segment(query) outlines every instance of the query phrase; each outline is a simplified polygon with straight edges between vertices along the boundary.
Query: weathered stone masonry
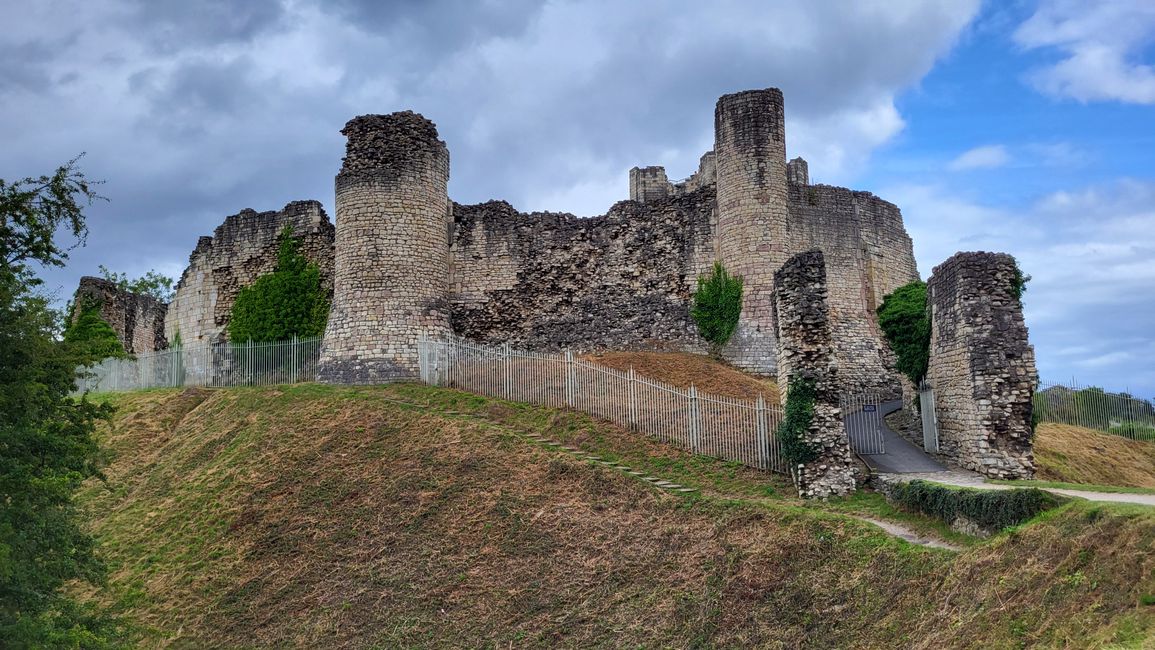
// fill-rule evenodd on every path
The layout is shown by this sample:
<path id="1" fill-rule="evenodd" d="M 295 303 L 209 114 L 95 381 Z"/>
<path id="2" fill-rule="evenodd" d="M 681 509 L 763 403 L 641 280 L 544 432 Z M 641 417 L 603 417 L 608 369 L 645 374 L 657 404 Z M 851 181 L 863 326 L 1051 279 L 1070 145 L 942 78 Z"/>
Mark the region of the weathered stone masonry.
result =
<path id="1" fill-rule="evenodd" d="M 793 256 L 775 273 L 772 317 L 776 333 L 778 362 L 778 381 L 785 406 L 792 379 L 808 379 L 814 382 L 816 391 L 813 418 L 805 439 L 820 453 L 815 460 L 790 468 L 800 496 L 814 498 L 846 494 L 855 490 L 855 462 L 851 452 L 840 408 L 841 385 L 829 318 L 826 265 L 822 251 L 814 250 Z"/>
<path id="2" fill-rule="evenodd" d="M 101 317 L 113 328 L 128 354 L 139 354 L 163 349 L 167 347 L 164 329 L 167 305 L 151 296 L 124 291 L 113 282 L 100 278 L 86 276 L 81 278 L 74 299 L 73 321 L 79 317 L 80 310 L 94 303 L 98 305 Z"/>
<path id="3" fill-rule="evenodd" d="M 277 262 L 280 232 L 287 226 L 291 226 L 304 256 L 319 266 L 323 285 L 327 291 L 332 291 L 334 228 L 318 201 L 299 201 L 290 203 L 279 211 L 257 212 L 248 208 L 226 218 L 210 237 L 201 237 L 189 259 L 189 265 L 180 278 L 164 324 L 165 337 L 172 342 L 178 333 L 183 345 L 222 343 L 227 339 L 227 328 L 234 302 L 241 288 L 250 285 L 260 276 L 273 271 Z"/>
<path id="4" fill-rule="evenodd" d="M 411 112 L 359 117 L 346 124 L 347 153 L 336 181 L 336 231 L 316 202 L 294 202 L 279 212 L 244 211 L 225 220 L 212 237 L 201 239 L 180 282 L 164 329 L 169 339 L 179 331 L 185 343 L 220 342 L 226 338 L 228 320 L 238 290 L 275 266 L 277 233 L 291 222 L 309 257 L 320 265 L 326 285 L 337 287 L 325 345 L 322 377 L 328 381 L 384 381 L 414 376 L 417 336 L 453 332 L 472 339 L 544 349 L 669 349 L 701 351 L 705 348 L 688 313 L 697 278 L 717 259 L 746 279 L 745 304 L 738 332 L 724 353 L 735 365 L 772 375 L 776 365 L 776 337 L 770 313 L 774 271 L 793 253 L 818 248 L 827 254 L 831 327 L 843 372 L 845 390 L 894 389 L 889 352 L 879 334 L 873 310 L 884 294 L 918 277 L 910 244 L 898 208 L 867 193 L 810 184 L 805 160 L 786 161 L 783 99 L 777 89 L 730 94 L 719 99 L 715 113 L 715 149 L 702 155 L 696 174 L 672 184 L 661 167 L 636 168 L 630 172 L 631 200 L 616 203 L 606 215 L 590 218 L 554 213 L 521 214 L 502 201 L 460 206 L 446 197 L 449 156 L 432 123 Z"/>
<path id="5" fill-rule="evenodd" d="M 334 299 L 323 343 L 319 369 L 319 380 L 334 383 L 377 383 L 417 377 L 417 344 L 422 334 L 441 338 L 449 333 L 448 291 L 449 287 L 448 200 L 449 155 L 432 122 L 410 111 L 385 115 L 366 115 L 351 120 L 341 132 L 349 138 L 343 166 L 336 179 L 337 220 Z"/>
<path id="6" fill-rule="evenodd" d="M 1031 428 L 1032 398 L 1038 383 L 1033 350 L 1028 341 L 1021 303 L 1013 289 L 1018 272 L 1014 258 L 1004 253 L 958 253 L 934 269 L 928 285 L 928 302 L 932 320 L 931 353 L 927 380 L 935 390 L 941 454 L 964 467 L 997 478 L 1030 478 L 1034 471 Z"/>

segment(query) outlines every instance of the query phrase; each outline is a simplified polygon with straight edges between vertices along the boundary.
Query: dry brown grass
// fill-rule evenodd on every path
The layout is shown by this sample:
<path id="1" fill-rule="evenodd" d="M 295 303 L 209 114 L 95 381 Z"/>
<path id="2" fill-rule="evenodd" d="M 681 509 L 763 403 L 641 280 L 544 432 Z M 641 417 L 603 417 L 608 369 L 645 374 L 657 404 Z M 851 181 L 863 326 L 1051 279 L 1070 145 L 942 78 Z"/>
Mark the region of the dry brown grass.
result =
<path id="1" fill-rule="evenodd" d="M 769 404 L 777 404 L 779 399 L 776 383 L 770 379 L 756 376 L 736 369 L 708 356 L 674 352 L 609 352 L 582 357 L 624 372 L 632 366 L 639 374 L 683 388 L 688 388 L 692 383 L 698 390 L 726 397 L 753 400 L 761 393 Z"/>
<path id="2" fill-rule="evenodd" d="M 83 495 L 113 571 L 109 591 L 98 596 L 146 628 L 140 640 L 148 647 L 913 647 L 917 648 L 1053 646 L 1083 647 L 1148 640 L 1153 621 L 1139 598 L 1155 592 L 1155 521 L 1145 510 L 1074 504 L 1047 515 L 1048 520 L 956 555 L 910 547 L 856 520 L 800 506 L 796 500 L 722 500 L 674 496 L 617 472 L 572 458 L 518 435 L 521 428 L 573 436 L 600 425 L 583 416 L 487 400 L 451 391 L 419 387 L 351 388 L 299 386 L 186 393 L 167 391 L 128 396 L 105 439 L 118 453 L 106 486 L 92 484 Z"/>
<path id="3" fill-rule="evenodd" d="M 1040 423 L 1036 432 L 1035 451 L 1039 479 L 1055 481 L 1134 487 L 1155 488 L 1155 443 L 1134 441 L 1118 436 L 1076 426 L 1051 423 Z"/>

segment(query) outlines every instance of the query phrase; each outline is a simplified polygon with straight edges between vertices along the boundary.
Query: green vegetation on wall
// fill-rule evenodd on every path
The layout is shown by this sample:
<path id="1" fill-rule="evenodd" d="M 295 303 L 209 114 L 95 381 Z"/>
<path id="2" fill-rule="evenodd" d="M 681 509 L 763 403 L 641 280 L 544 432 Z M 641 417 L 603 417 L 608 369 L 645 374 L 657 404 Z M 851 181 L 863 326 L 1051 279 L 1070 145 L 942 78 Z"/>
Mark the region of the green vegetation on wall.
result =
<path id="1" fill-rule="evenodd" d="M 716 351 L 728 342 L 737 326 L 741 310 L 743 291 L 743 280 L 741 276 L 729 274 L 720 261 L 716 261 L 710 273 L 699 276 L 696 291 L 693 297 L 691 315 L 696 323 L 702 337 L 709 342 Z"/>
<path id="2" fill-rule="evenodd" d="M 94 301 L 77 308 L 79 312 L 65 330 L 63 336 L 64 342 L 72 346 L 76 353 L 82 357 L 86 363 L 93 363 L 111 357 L 122 358 L 126 356 L 125 350 L 114 329 L 103 318 L 100 312 L 100 304 Z"/>
<path id="3" fill-rule="evenodd" d="M 921 281 L 914 281 L 897 289 L 886 297 L 877 310 L 880 326 L 890 346 L 897 358 L 897 369 L 904 374 L 916 385 L 924 378 L 928 370 L 931 326 L 927 305 L 927 285 Z"/>
<path id="4" fill-rule="evenodd" d="M 816 387 L 813 379 L 794 377 L 789 382 L 783 420 L 778 429 L 777 436 L 782 446 L 784 457 L 792 467 L 818 459 L 819 453 L 806 439 L 806 433 L 812 424 L 816 399 Z"/>
<path id="5" fill-rule="evenodd" d="M 892 496 L 902 507 L 950 522 L 962 516 L 984 529 L 995 531 L 1023 523 L 1044 511 L 1056 507 L 1062 502 L 1059 497 L 1035 488 L 1004 490 L 979 490 L 947 486 L 920 480 L 912 481 L 897 485 Z"/>
<path id="6" fill-rule="evenodd" d="M 173 288 L 174 282 L 172 278 L 165 276 L 153 270 L 147 272 L 139 278 L 129 278 L 127 274 L 113 272 L 103 265 L 99 265 L 98 270 L 103 278 L 113 283 L 123 291 L 150 296 L 162 302 L 170 302 L 173 298 Z"/>
<path id="7" fill-rule="evenodd" d="M 277 267 L 273 272 L 259 277 L 252 285 L 242 288 L 234 304 L 228 330 L 230 340 L 237 343 L 282 341 L 296 337 L 321 336 L 324 332 L 330 305 L 322 286 L 319 268 L 299 253 L 297 241 L 293 238 L 291 225 L 281 232 Z"/>
<path id="8" fill-rule="evenodd" d="M 1031 276 L 1025 275 L 1019 266 L 1016 259 L 1014 270 L 1014 275 L 1011 288 L 1012 293 L 1016 299 L 1021 303 L 1022 297 L 1026 290 L 1027 283 L 1031 280 Z"/>

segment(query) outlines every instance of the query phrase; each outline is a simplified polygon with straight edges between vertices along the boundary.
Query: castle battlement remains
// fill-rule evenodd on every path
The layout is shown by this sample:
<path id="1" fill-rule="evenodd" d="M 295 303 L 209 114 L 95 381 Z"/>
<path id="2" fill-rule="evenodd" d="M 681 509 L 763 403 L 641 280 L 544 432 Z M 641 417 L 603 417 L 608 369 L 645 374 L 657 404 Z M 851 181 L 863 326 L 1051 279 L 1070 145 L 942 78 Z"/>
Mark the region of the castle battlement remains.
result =
<path id="1" fill-rule="evenodd" d="M 482 342 L 505 342 L 532 349 L 652 349 L 705 351 L 689 312 L 697 278 L 717 260 L 744 277 L 746 289 L 740 327 L 722 354 L 736 366 L 770 375 L 776 371 L 777 340 L 772 317 L 773 274 L 795 253 L 821 249 L 826 259 L 830 325 L 842 382 L 848 390 L 878 389 L 898 391 L 889 352 L 877 326 L 875 310 L 887 293 L 919 277 L 899 208 L 869 193 L 810 183 L 808 164 L 799 157 L 787 162 L 783 95 L 777 88 L 728 94 L 718 100 L 714 117 L 715 143 L 689 179 L 671 183 L 662 167 L 637 167 L 629 171 L 629 199 L 611 206 L 604 215 L 583 219 L 567 213 L 523 213 L 501 200 L 466 206 L 448 199 L 449 151 L 431 120 L 412 112 L 360 116 L 346 123 L 347 152 L 335 181 L 335 227 L 317 201 L 297 201 L 276 212 L 245 211 L 229 217 L 211 236 L 201 238 L 178 285 L 163 328 L 168 341 L 179 335 L 185 344 L 225 341 L 231 308 L 239 289 L 275 267 L 278 234 L 288 225 L 302 244 L 303 253 L 319 266 L 334 299 L 322 352 L 321 379 L 333 382 L 365 383 L 416 377 L 418 337 L 454 334 Z"/>

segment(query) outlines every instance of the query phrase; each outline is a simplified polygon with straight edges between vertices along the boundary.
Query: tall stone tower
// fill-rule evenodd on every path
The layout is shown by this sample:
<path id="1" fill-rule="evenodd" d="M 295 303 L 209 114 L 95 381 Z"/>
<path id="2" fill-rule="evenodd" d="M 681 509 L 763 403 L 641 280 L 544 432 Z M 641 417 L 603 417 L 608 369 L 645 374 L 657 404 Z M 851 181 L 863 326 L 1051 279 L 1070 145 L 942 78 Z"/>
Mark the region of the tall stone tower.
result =
<path id="1" fill-rule="evenodd" d="M 772 314 L 774 274 L 788 258 L 786 157 L 783 96 L 778 88 L 726 94 L 718 100 L 715 113 L 715 141 L 717 188 L 717 257 L 730 271 L 744 276 L 745 284 L 742 313 L 737 329 L 723 353 L 729 361 L 742 368 L 763 373 L 774 373 L 776 366 L 776 340 Z"/>
<path id="2" fill-rule="evenodd" d="M 322 382 L 354 384 L 382 383 L 418 376 L 417 342 L 422 332 L 441 337 L 449 333 L 448 300 L 449 264 L 447 187 L 450 156 L 433 123 L 417 113 L 407 111 L 383 115 L 363 115 L 348 122 L 341 133 L 347 137 L 346 155 L 336 181 L 335 287 L 333 303 L 322 347 L 318 377 Z"/>

